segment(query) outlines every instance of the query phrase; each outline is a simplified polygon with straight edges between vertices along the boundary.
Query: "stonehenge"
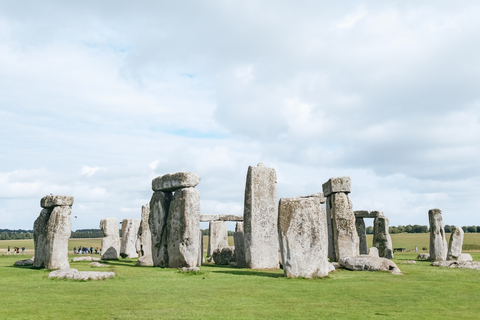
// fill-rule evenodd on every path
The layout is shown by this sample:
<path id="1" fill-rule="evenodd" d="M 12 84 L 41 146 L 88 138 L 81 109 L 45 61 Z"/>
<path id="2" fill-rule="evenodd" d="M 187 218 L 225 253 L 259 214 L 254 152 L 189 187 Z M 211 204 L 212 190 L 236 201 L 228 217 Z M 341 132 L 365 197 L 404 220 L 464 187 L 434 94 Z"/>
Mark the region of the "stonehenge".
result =
<path id="1" fill-rule="evenodd" d="M 74 198 L 70 196 L 48 195 L 41 199 L 40 203 L 43 208 L 39 216 L 35 221 L 34 226 L 34 238 L 35 256 L 33 265 L 38 268 L 57 269 L 69 268 L 68 255 L 68 240 L 71 234 L 71 225 L 70 216 Z"/>
<path id="2" fill-rule="evenodd" d="M 136 242 L 137 238 L 138 230 L 140 226 L 140 219 L 124 219 L 122 223 L 122 240 L 120 250 L 120 256 L 123 258 L 135 258 L 139 256 L 136 250 Z"/>
<path id="3" fill-rule="evenodd" d="M 389 223 L 388 218 L 385 217 L 382 212 L 374 219 L 374 223 L 373 246 L 378 248 L 379 253 L 379 257 L 383 257 L 389 259 L 393 259 L 393 247 L 391 237 L 389 233 Z"/>
<path id="4" fill-rule="evenodd" d="M 462 228 L 457 226 L 453 226 L 455 227 L 452 227 L 451 234 L 448 247 L 447 256 L 447 260 L 458 260 L 462 253 L 462 248 L 464 236 L 464 232 Z"/>
<path id="5" fill-rule="evenodd" d="M 141 253 L 141 255 L 138 260 L 139 265 L 149 266 L 153 265 L 151 240 L 152 240 L 149 224 L 149 220 L 150 210 L 149 204 L 147 204 L 142 206 L 141 215 L 141 219 L 140 226 L 138 230 L 138 238 L 137 240 L 138 244 L 137 251 Z"/>
<path id="6" fill-rule="evenodd" d="M 447 257 L 448 250 L 446 241 L 443 221 L 442 217 L 442 213 L 440 209 L 431 209 L 428 213 L 429 217 L 430 231 L 430 246 L 429 250 L 430 256 L 430 260 L 437 261 L 445 261 Z"/>
<path id="7" fill-rule="evenodd" d="M 100 228 L 105 236 L 102 239 L 101 249 L 102 247 L 101 259 L 106 260 L 115 260 L 119 259 L 120 251 L 120 245 L 119 226 L 118 222 L 116 218 L 105 218 L 100 221 Z"/>
<path id="8" fill-rule="evenodd" d="M 227 225 L 226 221 L 210 221 L 209 226 L 209 239 L 207 252 L 207 256 L 212 256 L 214 249 L 220 249 L 224 247 L 228 247 L 228 236 Z"/>
<path id="9" fill-rule="evenodd" d="M 245 252 L 244 230 L 244 223 L 242 222 L 237 222 L 236 224 L 234 236 L 235 258 L 236 256 L 235 266 L 238 267 L 246 267 Z"/>

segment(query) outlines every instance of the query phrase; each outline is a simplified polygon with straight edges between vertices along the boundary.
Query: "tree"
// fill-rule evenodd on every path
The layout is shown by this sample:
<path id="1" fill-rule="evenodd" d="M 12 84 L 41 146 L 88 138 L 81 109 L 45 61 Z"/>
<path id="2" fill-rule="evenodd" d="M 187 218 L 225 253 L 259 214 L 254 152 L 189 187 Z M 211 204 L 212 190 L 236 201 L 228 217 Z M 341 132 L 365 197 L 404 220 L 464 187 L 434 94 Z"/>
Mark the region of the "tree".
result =
<path id="1" fill-rule="evenodd" d="M 366 234 L 373 234 L 373 228 L 374 227 L 370 226 L 366 228 Z"/>
<path id="2" fill-rule="evenodd" d="M 445 231 L 445 233 L 451 233 L 452 231 L 452 226 L 450 225 L 445 225 L 444 229 Z"/>

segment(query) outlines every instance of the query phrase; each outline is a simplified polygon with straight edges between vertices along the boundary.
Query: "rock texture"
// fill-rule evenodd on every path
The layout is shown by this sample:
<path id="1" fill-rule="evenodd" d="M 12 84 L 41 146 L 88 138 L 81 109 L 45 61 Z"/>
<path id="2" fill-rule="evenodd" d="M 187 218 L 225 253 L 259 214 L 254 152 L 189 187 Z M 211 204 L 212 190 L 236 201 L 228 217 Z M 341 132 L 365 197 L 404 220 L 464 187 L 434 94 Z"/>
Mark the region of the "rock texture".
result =
<path id="1" fill-rule="evenodd" d="M 322 185 L 323 189 L 323 193 L 325 197 L 329 197 L 331 194 L 336 193 L 350 193 L 351 191 L 351 181 L 350 177 L 338 177 L 334 178 L 330 178 L 327 182 Z"/>
<path id="2" fill-rule="evenodd" d="M 331 212 L 333 224 L 334 236 L 335 258 L 339 260 L 345 257 L 352 256 L 359 256 L 359 240 L 356 229 L 355 218 L 352 208 L 352 204 L 347 194 L 343 193 L 334 193 L 330 195 L 331 205 Z"/>
<path id="3" fill-rule="evenodd" d="M 207 252 L 207 256 L 211 256 L 214 250 L 219 248 L 228 247 L 228 236 L 227 225 L 226 221 L 210 221 L 209 226 L 209 239 Z"/>
<path id="4" fill-rule="evenodd" d="M 436 266 L 454 268 L 458 268 L 473 269 L 480 270 L 480 262 L 474 261 L 436 261 L 432 263 L 432 266 Z"/>
<path id="5" fill-rule="evenodd" d="M 168 265 L 170 268 L 193 267 L 197 266 L 199 246 L 199 239 L 198 235 L 199 229 L 200 205 L 200 199 L 199 190 L 192 188 L 184 188 L 176 191 L 170 204 L 167 220 L 168 229 L 167 234 Z"/>
<path id="6" fill-rule="evenodd" d="M 119 226 L 118 222 L 116 218 L 105 218 L 100 221 L 100 228 L 104 235 L 101 246 L 102 249 L 101 254 L 101 259 L 106 260 L 115 260 L 119 258 L 120 252 L 120 247 Z"/>
<path id="7" fill-rule="evenodd" d="M 140 226 L 138 232 L 139 251 L 142 253 L 138 260 L 137 264 L 147 266 L 153 266 L 152 251 L 152 246 L 151 244 L 152 238 L 149 225 L 149 221 L 150 209 L 149 204 L 147 204 L 142 206 L 141 219 Z"/>
<path id="8" fill-rule="evenodd" d="M 355 220 L 356 228 L 359 239 L 359 254 L 364 255 L 368 254 L 368 248 L 366 236 L 366 230 L 365 223 L 363 218 L 356 217 Z"/>
<path id="9" fill-rule="evenodd" d="M 201 266 L 203 264 L 204 260 L 204 251 L 203 249 L 204 245 L 203 238 L 203 234 L 201 230 L 199 230 L 199 244 L 198 257 L 197 266 Z"/>
<path id="10" fill-rule="evenodd" d="M 74 202 L 74 197 L 70 196 L 52 195 L 48 195 L 42 198 L 40 203 L 42 208 L 52 208 L 58 206 L 72 206 Z"/>
<path id="11" fill-rule="evenodd" d="M 372 257 L 379 257 L 379 253 L 378 248 L 374 247 L 371 247 L 368 252 L 368 255 Z"/>
<path id="12" fill-rule="evenodd" d="M 48 209 L 43 209 L 40 213 L 39 217 L 35 220 L 34 225 L 34 241 L 35 257 L 33 266 L 37 268 L 41 268 L 45 267 L 46 256 L 47 248 L 47 226 L 50 215 L 53 210 L 52 208 Z"/>
<path id="13" fill-rule="evenodd" d="M 469 262 L 473 261 L 473 259 L 471 255 L 466 253 L 463 253 L 458 256 L 457 261 L 462 262 Z"/>
<path id="14" fill-rule="evenodd" d="M 49 273 L 49 278 L 64 278 L 76 280 L 97 280 L 109 278 L 115 276 L 115 272 L 104 272 L 84 271 L 80 272 L 76 269 L 70 268 L 58 270 Z"/>
<path id="15" fill-rule="evenodd" d="M 283 269 L 286 277 L 298 277 L 311 278 L 327 276 L 330 269 L 330 265 L 328 261 L 328 249 L 327 228 L 326 213 L 319 197 L 313 196 L 306 198 L 282 198 L 279 203 L 278 220 L 278 227 Z"/>
<path id="16" fill-rule="evenodd" d="M 110 267 L 110 265 L 102 264 L 96 261 L 92 262 L 89 265 L 93 267 Z"/>
<path id="17" fill-rule="evenodd" d="M 434 261 L 442 261 L 446 260 L 447 256 L 447 244 L 445 236 L 444 227 L 442 216 L 442 213 L 440 209 L 430 209 L 428 215 L 429 213 L 430 233 L 430 249 L 429 247 L 430 255 L 430 259 Z"/>
<path id="18" fill-rule="evenodd" d="M 97 258 L 89 256 L 84 256 L 86 257 L 76 257 L 72 258 L 71 262 L 91 261 L 97 262 L 100 261 L 100 258 Z"/>
<path id="19" fill-rule="evenodd" d="M 430 254 L 428 253 L 422 253 L 418 254 L 418 255 L 416 259 L 419 260 L 430 260 Z"/>
<path id="20" fill-rule="evenodd" d="M 168 267 L 167 233 L 167 221 L 168 213 L 172 197 L 172 192 L 167 192 L 157 191 L 153 193 L 150 203 L 149 227 L 151 234 L 152 255 L 153 265 L 159 267 Z"/>
<path id="21" fill-rule="evenodd" d="M 358 271 L 386 271 L 390 272 L 394 274 L 401 274 L 400 270 L 395 263 L 390 260 L 385 258 L 379 257 L 378 258 L 364 255 L 360 256 L 355 256 L 345 257 L 339 260 L 339 264 L 343 267 L 349 270 Z"/>
<path id="22" fill-rule="evenodd" d="M 374 229 L 373 242 L 373 246 L 378 248 L 379 256 L 389 259 L 393 259 L 393 247 L 391 237 L 389 233 L 389 223 L 388 218 L 382 215 L 374 219 Z"/>
<path id="23" fill-rule="evenodd" d="M 29 259 L 20 260 L 15 262 L 14 265 L 17 266 L 26 266 L 33 265 L 34 261 L 34 257 L 33 257 Z"/>
<path id="24" fill-rule="evenodd" d="M 277 226 L 278 214 L 277 189 L 276 173 L 274 169 L 265 167 L 261 163 L 257 166 L 250 166 L 247 173 L 244 204 L 244 226 L 245 248 L 245 256 L 247 267 L 254 269 L 266 269 L 279 267 L 278 253 L 279 247 Z"/>
<path id="25" fill-rule="evenodd" d="M 122 223 L 122 241 L 120 249 L 120 254 L 122 258 L 135 258 L 139 256 L 136 250 L 136 242 L 137 238 L 138 230 L 140 226 L 140 219 L 124 219 Z"/>
<path id="26" fill-rule="evenodd" d="M 200 181 L 200 177 L 196 174 L 192 172 L 180 172 L 172 174 L 167 174 L 158 177 L 152 180 L 152 191 L 175 191 L 179 189 L 186 188 L 192 188 L 196 186 Z"/>
<path id="27" fill-rule="evenodd" d="M 244 223 L 242 222 L 237 222 L 236 225 L 234 236 L 234 240 L 235 254 L 236 258 L 235 265 L 237 267 L 245 267 L 246 265 L 245 252 L 244 231 Z"/>
<path id="28" fill-rule="evenodd" d="M 462 252 L 463 241 L 464 237 L 464 232 L 462 228 L 458 226 L 453 226 L 449 242 L 447 256 L 447 260 L 458 260 Z"/>
<path id="29" fill-rule="evenodd" d="M 235 261 L 235 248 L 232 246 L 228 247 L 226 247 L 214 250 L 212 255 L 213 257 L 213 261 L 214 261 L 216 265 L 229 265 L 231 261 Z"/>

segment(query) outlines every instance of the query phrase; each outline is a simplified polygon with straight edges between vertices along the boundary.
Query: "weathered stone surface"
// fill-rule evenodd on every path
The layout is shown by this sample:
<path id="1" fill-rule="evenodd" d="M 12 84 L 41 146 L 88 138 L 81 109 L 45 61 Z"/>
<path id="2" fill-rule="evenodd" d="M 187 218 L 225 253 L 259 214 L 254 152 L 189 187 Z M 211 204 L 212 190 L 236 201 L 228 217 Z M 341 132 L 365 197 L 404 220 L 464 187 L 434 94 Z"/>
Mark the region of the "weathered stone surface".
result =
<path id="1" fill-rule="evenodd" d="M 250 166 L 247 173 L 244 204 L 244 226 L 245 248 L 245 255 L 247 266 L 253 269 L 266 269 L 279 267 L 278 253 L 279 247 L 277 226 L 278 216 L 277 188 L 276 173 L 274 169 L 265 167 L 261 163 L 257 166 Z"/>
<path id="2" fill-rule="evenodd" d="M 457 260 L 461 254 L 462 253 L 462 249 L 464 236 L 464 232 L 462 228 L 457 226 L 453 226 L 451 234 L 448 249 L 447 256 L 447 260 Z"/>
<path id="3" fill-rule="evenodd" d="M 183 267 L 179 270 L 182 272 L 196 272 L 200 271 L 200 268 L 196 267 Z"/>
<path id="4" fill-rule="evenodd" d="M 50 215 L 53 210 L 52 208 L 46 209 L 41 210 L 39 217 L 35 220 L 34 225 L 34 246 L 35 250 L 34 267 L 41 268 L 45 267 L 46 256 L 47 248 L 47 226 Z"/>
<path id="5" fill-rule="evenodd" d="M 300 198 L 309 198 L 314 197 L 318 198 L 321 204 L 324 204 L 326 202 L 326 198 L 322 192 L 318 192 L 320 193 L 317 193 L 309 195 L 304 196 L 300 196 Z"/>
<path id="6" fill-rule="evenodd" d="M 379 253 L 378 248 L 374 247 L 370 247 L 372 248 L 369 248 L 368 255 L 372 257 L 379 257 Z"/>
<path id="7" fill-rule="evenodd" d="M 343 267 L 349 270 L 358 271 L 386 271 L 390 272 L 394 274 L 401 274 L 400 270 L 394 262 L 388 259 L 380 257 L 374 257 L 363 255 L 361 256 L 355 256 L 345 257 L 339 260 L 339 264 Z"/>
<path id="8" fill-rule="evenodd" d="M 359 252 L 362 256 L 368 254 L 368 249 L 366 235 L 366 229 L 364 219 L 360 217 L 356 217 L 355 220 L 356 228 L 359 239 Z"/>
<path id="9" fill-rule="evenodd" d="M 58 206 L 53 208 L 48 221 L 47 226 L 46 241 L 45 268 L 50 269 L 58 269 L 69 268 L 68 253 L 68 243 L 71 233 L 71 222 L 70 220 L 71 210 L 69 206 Z"/>
<path id="10" fill-rule="evenodd" d="M 338 262 L 333 262 L 331 263 L 330 263 L 333 268 L 335 269 L 333 270 L 336 270 L 342 267 L 340 265 Z"/>
<path id="11" fill-rule="evenodd" d="M 102 249 L 101 254 L 101 259 L 106 260 L 115 260 L 119 258 L 120 252 L 120 247 L 119 226 L 118 222 L 116 218 L 105 218 L 100 221 L 100 228 L 104 235 L 101 246 Z"/>
<path id="12" fill-rule="evenodd" d="M 76 257 L 72 258 L 71 262 L 89 261 L 93 261 L 96 262 L 100 261 L 100 258 L 93 257 L 89 256 L 83 256 L 81 257 Z"/>
<path id="13" fill-rule="evenodd" d="M 137 238 L 138 230 L 140 226 L 140 219 L 124 219 L 122 223 L 122 241 L 120 249 L 120 254 L 122 258 L 135 258 L 139 256 L 136 250 L 136 242 Z"/>
<path id="14" fill-rule="evenodd" d="M 245 252 L 244 229 L 244 223 L 242 222 L 237 222 L 236 225 L 234 236 L 234 240 L 235 254 L 236 258 L 235 265 L 237 267 L 245 267 L 246 265 Z"/>
<path id="15" fill-rule="evenodd" d="M 89 265 L 93 267 L 110 267 L 110 265 L 102 264 L 96 261 L 92 262 Z"/>
<path id="16" fill-rule="evenodd" d="M 152 251 L 152 238 L 150 230 L 149 223 L 150 208 L 149 204 L 147 204 L 142 206 L 141 219 L 140 226 L 138 232 L 139 251 L 142 253 L 138 260 L 137 264 L 147 266 L 153 266 Z"/>
<path id="17" fill-rule="evenodd" d="M 373 246 L 378 248 L 379 256 L 389 259 L 393 259 L 393 247 L 391 237 L 389 233 L 389 219 L 382 215 L 374 219 L 374 225 Z"/>
<path id="18" fill-rule="evenodd" d="M 49 273 L 49 278 L 64 278 L 76 280 L 97 280 L 109 278 L 115 276 L 115 272 L 105 272 L 89 271 L 85 271 L 79 272 L 77 269 L 69 268 L 57 270 Z"/>
<path id="19" fill-rule="evenodd" d="M 330 209 L 333 222 L 335 257 L 338 260 L 350 256 L 359 256 L 359 240 L 356 229 L 355 218 L 352 208 L 352 204 L 347 194 L 343 193 L 334 193 L 330 195 L 331 207 Z"/>
<path id="20" fill-rule="evenodd" d="M 243 215 L 209 215 L 201 214 L 200 216 L 200 220 L 201 222 L 220 221 L 242 221 L 244 220 Z"/>
<path id="21" fill-rule="evenodd" d="M 170 204 L 167 221 L 168 228 L 167 235 L 168 265 L 170 268 L 193 267 L 197 266 L 199 246 L 199 239 L 198 235 L 199 229 L 200 205 L 200 198 L 199 191 L 194 188 L 184 188 L 176 191 Z"/>
<path id="22" fill-rule="evenodd" d="M 328 257 L 331 262 L 337 261 L 335 253 L 334 236 L 333 223 L 331 210 L 332 206 L 332 201 L 331 197 L 327 197 L 326 210 L 327 229 L 328 249 Z"/>
<path id="23" fill-rule="evenodd" d="M 457 261 L 462 262 L 468 262 L 473 261 L 473 259 L 471 255 L 466 253 L 463 253 L 458 256 Z"/>
<path id="24" fill-rule="evenodd" d="M 14 265 L 17 266 L 26 266 L 33 265 L 34 261 L 34 257 L 33 257 L 29 259 L 20 260 L 15 262 Z"/>
<path id="25" fill-rule="evenodd" d="M 430 259 L 433 261 L 442 261 L 446 260 L 447 256 L 448 249 L 444 230 L 444 226 L 442 217 L 442 213 L 440 209 L 430 209 L 428 215 L 429 213 L 430 235 L 430 249 L 429 247 L 430 255 Z"/>
<path id="26" fill-rule="evenodd" d="M 204 248 L 203 250 L 204 245 L 203 238 L 203 234 L 202 230 L 199 230 L 199 246 L 198 257 L 197 266 L 201 266 L 203 264 L 204 260 Z"/>
<path id="27" fill-rule="evenodd" d="M 172 197 L 172 192 L 167 192 L 157 191 L 153 193 L 150 203 L 149 225 L 151 234 L 152 254 L 153 265 L 159 267 L 168 267 L 167 231 L 167 221 L 168 213 Z"/>
<path id="28" fill-rule="evenodd" d="M 431 266 L 436 266 L 454 268 L 458 268 L 473 269 L 480 270 L 480 262 L 474 261 L 434 261 Z"/>
<path id="29" fill-rule="evenodd" d="M 226 221 L 210 221 L 209 226 L 209 239 L 207 252 L 207 256 L 211 256 L 214 250 L 219 248 L 228 247 L 228 236 L 227 225 Z"/>
<path id="30" fill-rule="evenodd" d="M 213 261 L 214 261 L 216 265 L 229 265 L 231 261 L 235 261 L 235 248 L 232 246 L 229 247 L 225 247 L 217 249 L 214 250 L 212 255 L 213 257 Z"/>
<path id="31" fill-rule="evenodd" d="M 328 246 L 326 213 L 319 197 L 315 197 L 299 198 L 281 198 L 279 203 L 278 224 L 278 228 L 283 269 L 286 277 L 298 277 L 311 278 L 327 276 L 330 269 L 330 265 L 328 261 Z"/>
<path id="32" fill-rule="evenodd" d="M 331 194 L 336 193 L 350 193 L 351 191 L 351 181 L 350 177 L 337 177 L 333 178 L 330 178 L 327 182 L 322 185 L 323 189 L 323 193 L 325 197 L 329 197 Z"/>
<path id="33" fill-rule="evenodd" d="M 419 260 L 430 260 L 430 254 L 428 253 L 422 253 L 418 254 L 418 255 L 416 259 Z"/>
<path id="34" fill-rule="evenodd" d="M 384 215 L 384 213 L 380 211 L 372 211 L 361 210 L 357 211 L 354 211 L 355 217 L 358 218 L 375 218 L 380 217 Z"/>
<path id="35" fill-rule="evenodd" d="M 152 180 L 152 191 L 174 191 L 179 189 L 186 188 L 195 187 L 200 181 L 200 176 L 192 172 L 180 172 L 172 174 L 166 174 L 158 177 Z"/>
<path id="36" fill-rule="evenodd" d="M 72 206 L 74 202 L 74 197 L 70 196 L 52 195 L 48 195 L 44 197 L 41 200 L 40 204 L 42 208 L 51 208 L 57 206 Z"/>
<path id="37" fill-rule="evenodd" d="M 403 261 L 402 264 L 416 264 L 416 261 L 414 260 L 406 260 L 408 261 Z"/>

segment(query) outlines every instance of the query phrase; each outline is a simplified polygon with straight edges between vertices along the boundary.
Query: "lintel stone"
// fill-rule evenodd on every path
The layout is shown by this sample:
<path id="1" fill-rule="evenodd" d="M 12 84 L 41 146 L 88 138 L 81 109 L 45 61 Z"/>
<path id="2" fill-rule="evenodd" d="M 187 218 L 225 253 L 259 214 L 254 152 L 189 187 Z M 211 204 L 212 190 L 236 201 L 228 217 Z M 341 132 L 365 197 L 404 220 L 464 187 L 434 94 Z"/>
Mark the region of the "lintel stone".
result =
<path id="1" fill-rule="evenodd" d="M 322 185 L 323 189 L 324 196 L 327 197 L 331 195 L 333 193 L 340 193 L 338 192 L 346 193 L 350 193 L 351 191 L 351 181 L 350 177 L 337 177 L 333 178 L 330 178 L 327 182 Z"/>
<path id="2" fill-rule="evenodd" d="M 243 221 L 244 219 L 242 215 L 200 215 L 200 220 L 201 222 L 218 221 Z"/>
<path id="3" fill-rule="evenodd" d="M 190 172 L 177 172 L 179 173 L 167 174 L 163 175 L 153 179 L 152 182 L 152 191 L 174 191 L 182 188 L 195 187 L 200 181 L 200 177 L 196 173 Z"/>
<path id="4" fill-rule="evenodd" d="M 74 202 L 74 197 L 72 196 L 51 195 L 50 195 L 44 196 L 41 200 L 40 204 L 42 208 L 51 208 L 57 206 L 72 206 Z"/>

